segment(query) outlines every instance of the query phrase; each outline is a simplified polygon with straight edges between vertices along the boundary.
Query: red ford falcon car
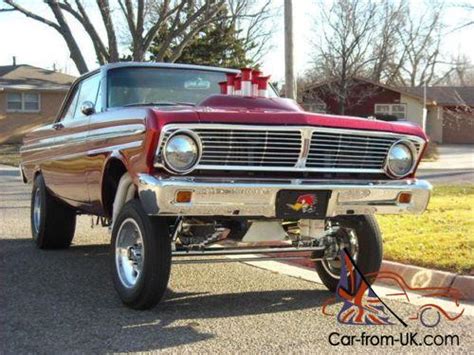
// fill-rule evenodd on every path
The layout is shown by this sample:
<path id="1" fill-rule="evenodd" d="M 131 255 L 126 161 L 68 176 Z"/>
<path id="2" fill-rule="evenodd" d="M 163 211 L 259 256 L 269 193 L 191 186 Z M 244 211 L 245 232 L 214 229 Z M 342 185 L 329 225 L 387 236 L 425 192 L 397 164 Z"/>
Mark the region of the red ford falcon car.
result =
<path id="1" fill-rule="evenodd" d="M 241 254 L 258 254 L 263 258 L 279 253 L 311 252 L 321 279 L 330 290 L 335 290 L 340 276 L 341 263 L 338 256 L 341 248 L 348 248 L 363 273 L 377 273 L 382 262 L 382 239 L 374 214 L 422 213 L 428 204 L 431 187 L 429 183 L 415 179 L 415 172 L 428 140 L 420 128 L 412 125 L 304 112 L 294 101 L 278 97 L 258 72 L 247 69 L 241 71 L 199 66 L 156 63 L 118 63 L 104 66 L 79 78 L 72 86 L 54 123 L 37 129 L 26 136 L 22 150 L 22 173 L 24 181 L 32 183 L 31 220 L 33 240 L 39 248 L 68 248 L 73 240 L 77 214 L 98 216 L 103 225 L 110 228 L 114 285 L 122 301 L 131 308 L 146 309 L 158 303 L 167 287 L 172 257 Z"/>

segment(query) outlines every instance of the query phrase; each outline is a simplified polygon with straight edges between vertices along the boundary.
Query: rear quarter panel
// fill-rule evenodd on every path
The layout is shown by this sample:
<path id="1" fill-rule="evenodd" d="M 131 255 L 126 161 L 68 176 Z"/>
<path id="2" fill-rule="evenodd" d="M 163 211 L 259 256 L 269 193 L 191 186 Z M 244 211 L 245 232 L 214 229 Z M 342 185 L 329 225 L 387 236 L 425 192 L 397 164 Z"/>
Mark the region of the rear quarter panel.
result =
<path id="1" fill-rule="evenodd" d="M 46 125 L 36 129 L 26 134 L 23 141 L 23 145 L 20 150 L 23 173 L 27 181 L 28 182 L 32 182 L 36 173 L 44 167 L 44 177 L 45 181 L 49 181 L 51 176 L 50 175 L 49 163 L 52 157 L 50 146 L 54 143 L 56 132 L 51 125 Z"/>

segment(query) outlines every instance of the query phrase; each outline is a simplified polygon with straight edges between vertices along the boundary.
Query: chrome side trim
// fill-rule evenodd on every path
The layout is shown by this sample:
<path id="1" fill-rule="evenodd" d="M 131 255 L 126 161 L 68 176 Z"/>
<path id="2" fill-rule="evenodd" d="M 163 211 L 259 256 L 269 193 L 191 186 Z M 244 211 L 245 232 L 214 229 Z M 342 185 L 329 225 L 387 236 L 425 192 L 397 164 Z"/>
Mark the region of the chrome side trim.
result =
<path id="1" fill-rule="evenodd" d="M 430 196 L 431 186 L 428 182 L 421 180 L 381 180 L 377 181 L 363 180 L 340 180 L 336 181 L 307 179 L 228 179 L 204 177 L 177 177 L 165 178 L 141 173 L 138 178 L 138 189 L 141 202 L 146 212 L 151 215 L 233 216 L 259 216 L 272 218 L 276 216 L 276 201 L 279 190 L 303 190 L 307 192 L 322 190 L 331 190 L 331 195 L 327 208 L 326 217 L 349 214 L 382 214 L 421 213 L 426 209 Z M 176 203 L 175 199 L 177 192 L 183 190 L 192 191 L 191 203 Z M 398 195 L 403 192 L 408 192 L 412 194 L 411 203 L 398 203 Z"/>
<path id="2" fill-rule="evenodd" d="M 91 156 L 103 153 L 114 151 L 120 151 L 125 149 L 136 148 L 140 147 L 144 141 L 140 140 L 139 141 L 135 141 L 127 143 L 104 147 L 92 150 L 87 150 L 89 151 L 71 154 L 61 155 L 54 158 L 57 159 L 71 159 L 84 156 L 86 155 Z M 42 159 L 32 159 L 23 162 L 23 164 L 28 164 Z"/>
<path id="3" fill-rule="evenodd" d="M 21 147 L 21 153 L 25 153 L 30 152 L 47 149 L 57 149 L 65 146 L 69 146 L 86 142 L 91 142 L 104 139 L 137 135 L 145 132 L 145 124 L 130 124 L 128 125 L 121 125 L 112 127 L 102 128 L 76 133 L 64 135 L 59 135 L 41 140 L 37 143 L 27 146 Z"/>
<path id="4" fill-rule="evenodd" d="M 253 171 L 282 171 L 305 172 L 323 172 L 346 173 L 385 173 L 385 168 L 349 168 L 339 167 L 335 168 L 327 167 L 308 167 L 306 163 L 309 155 L 313 133 L 317 132 L 341 134 L 347 134 L 364 137 L 377 137 L 409 140 L 414 144 L 418 146 L 416 157 L 417 162 L 426 143 L 424 139 L 415 136 L 390 132 L 372 131 L 310 126 L 268 126 L 232 124 L 197 124 L 172 124 L 166 125 L 160 135 L 157 151 L 157 159 L 154 165 L 157 167 L 166 169 L 165 165 L 161 159 L 161 152 L 164 142 L 170 135 L 174 131 L 182 129 L 190 130 L 197 129 L 215 129 L 216 131 L 237 130 L 259 131 L 266 130 L 270 132 L 285 132 L 289 130 L 295 131 L 299 131 L 301 135 L 302 144 L 297 162 L 294 166 L 260 166 L 238 165 L 212 164 L 204 164 L 198 163 L 193 170 L 219 170 L 240 171 L 244 170 Z"/>
<path id="5" fill-rule="evenodd" d="M 105 152 L 116 151 L 125 150 L 123 149 L 137 148 L 141 146 L 143 142 L 142 140 L 138 140 L 140 141 L 135 141 L 127 143 L 110 146 L 105 147 L 87 151 L 87 155 L 89 156 L 103 153 Z"/>

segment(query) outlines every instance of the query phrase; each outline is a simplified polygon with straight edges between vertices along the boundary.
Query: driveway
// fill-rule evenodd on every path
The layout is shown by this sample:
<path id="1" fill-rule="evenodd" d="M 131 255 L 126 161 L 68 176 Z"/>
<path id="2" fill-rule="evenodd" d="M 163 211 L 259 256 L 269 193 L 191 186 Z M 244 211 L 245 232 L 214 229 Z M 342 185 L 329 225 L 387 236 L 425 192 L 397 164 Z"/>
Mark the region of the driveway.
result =
<path id="1" fill-rule="evenodd" d="M 328 336 L 335 331 L 343 335 L 360 335 L 363 331 L 370 335 L 395 334 L 402 332 L 416 332 L 418 339 L 428 334 L 455 335 L 460 336 L 460 346 L 436 347 L 437 352 L 472 352 L 474 345 L 472 338 L 473 318 L 467 315 L 457 322 L 443 322 L 435 329 L 425 328 L 418 322 L 410 322 L 408 329 L 400 325 L 384 326 L 345 326 L 338 324 L 334 316 L 324 316 L 321 311 L 322 303 L 332 295 L 319 284 L 240 263 L 218 264 L 173 264 L 170 287 L 163 303 L 150 311 L 134 311 L 123 307 L 116 295 L 111 282 L 109 264 L 108 232 L 101 228 L 90 229 L 90 218 L 83 216 L 79 217 L 74 244 L 69 250 L 45 251 L 35 249 L 30 238 L 29 218 L 30 186 L 22 185 L 15 169 L 0 168 L 0 353 L 50 353 L 63 352 L 94 353 L 165 350 L 170 352 L 243 353 L 282 352 L 333 353 L 348 350 L 345 346 L 333 347 L 328 342 Z M 432 352 L 434 348 L 417 346 L 370 347 L 357 345 L 351 351 L 381 351 Z M 384 301 L 401 316 L 406 318 L 417 309 L 412 305 L 391 300 Z"/>
<path id="2" fill-rule="evenodd" d="M 474 183 L 474 145 L 438 145 L 439 159 L 434 162 L 422 162 L 419 167 L 417 175 L 420 178 L 426 179 L 435 184 L 470 184 Z"/>

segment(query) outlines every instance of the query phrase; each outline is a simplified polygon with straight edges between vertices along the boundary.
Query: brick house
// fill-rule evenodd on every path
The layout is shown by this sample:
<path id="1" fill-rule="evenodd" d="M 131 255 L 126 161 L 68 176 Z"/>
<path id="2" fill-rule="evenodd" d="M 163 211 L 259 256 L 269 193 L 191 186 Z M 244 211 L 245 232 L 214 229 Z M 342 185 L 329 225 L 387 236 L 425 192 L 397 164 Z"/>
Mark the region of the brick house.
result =
<path id="1" fill-rule="evenodd" d="M 424 87 L 392 87 L 363 79 L 354 79 L 350 85 L 351 89 L 346 101 L 344 114 L 361 117 L 374 117 L 385 120 L 400 121 L 408 120 L 423 127 Z M 474 144 L 474 87 L 426 87 L 426 106 L 427 112 L 425 126 L 426 133 L 437 143 Z M 334 114 L 340 114 L 339 102 L 329 81 L 306 88 L 302 95 L 302 104 L 305 109 L 315 112 L 324 112 Z"/>
<path id="2" fill-rule="evenodd" d="M 75 77 L 61 73 L 28 65 L 10 65 L 8 66 L 0 66 L 0 144 L 5 143 L 19 143 L 26 132 L 34 128 L 47 122 L 51 122 L 55 117 L 60 106 L 68 90 Z"/>

